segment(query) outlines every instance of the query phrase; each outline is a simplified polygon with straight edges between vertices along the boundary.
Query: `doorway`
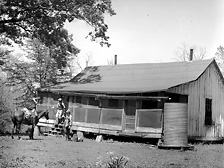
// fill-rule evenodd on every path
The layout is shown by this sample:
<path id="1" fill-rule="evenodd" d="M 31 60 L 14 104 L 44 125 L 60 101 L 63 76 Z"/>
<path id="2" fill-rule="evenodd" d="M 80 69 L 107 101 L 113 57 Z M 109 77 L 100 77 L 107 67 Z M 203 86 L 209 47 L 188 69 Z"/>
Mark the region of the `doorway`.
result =
<path id="1" fill-rule="evenodd" d="M 136 106 L 136 100 L 125 100 L 125 111 L 124 109 L 125 113 L 125 130 L 127 130 L 134 131 L 135 129 L 135 122 Z"/>

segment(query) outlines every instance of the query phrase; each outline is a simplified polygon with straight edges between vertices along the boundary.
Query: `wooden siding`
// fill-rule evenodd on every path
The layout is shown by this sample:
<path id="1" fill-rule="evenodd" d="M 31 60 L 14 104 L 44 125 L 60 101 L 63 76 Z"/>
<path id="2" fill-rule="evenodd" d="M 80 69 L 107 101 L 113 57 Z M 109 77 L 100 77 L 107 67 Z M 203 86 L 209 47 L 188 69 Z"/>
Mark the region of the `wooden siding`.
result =
<path id="1" fill-rule="evenodd" d="M 185 94 L 189 95 L 188 98 L 188 137 L 224 137 L 224 85 L 221 78 L 218 70 L 214 61 L 197 80 L 192 82 L 174 87 L 169 89 L 169 92 L 181 94 Z M 204 126 L 205 118 L 205 99 L 207 98 L 212 99 L 212 118 L 213 122 L 212 126 Z"/>

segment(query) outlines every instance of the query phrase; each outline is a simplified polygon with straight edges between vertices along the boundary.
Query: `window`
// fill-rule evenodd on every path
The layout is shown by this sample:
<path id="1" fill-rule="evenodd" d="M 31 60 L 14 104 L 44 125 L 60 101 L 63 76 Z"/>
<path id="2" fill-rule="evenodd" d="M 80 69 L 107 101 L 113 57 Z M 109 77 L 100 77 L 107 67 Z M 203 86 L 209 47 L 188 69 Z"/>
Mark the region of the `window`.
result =
<path id="1" fill-rule="evenodd" d="M 40 99 L 38 103 L 41 104 L 43 104 L 43 97 L 40 97 Z"/>
<path id="2" fill-rule="evenodd" d="M 158 105 L 158 101 L 153 101 L 147 100 L 149 101 L 143 100 L 142 101 L 142 109 L 156 109 Z"/>
<path id="3" fill-rule="evenodd" d="M 205 125 L 209 126 L 212 125 L 212 99 L 210 99 L 206 98 L 205 103 Z"/>
<path id="4" fill-rule="evenodd" d="M 41 104 L 48 104 L 48 97 L 42 97 Z"/>
<path id="5" fill-rule="evenodd" d="M 73 96 L 69 96 L 69 102 L 71 103 L 75 103 L 75 97 Z"/>
<path id="6" fill-rule="evenodd" d="M 81 103 L 82 99 L 82 97 L 80 96 L 76 96 L 76 103 Z"/>
<path id="7" fill-rule="evenodd" d="M 70 100 L 72 103 L 75 103 L 75 97 L 73 95 Z"/>
<path id="8" fill-rule="evenodd" d="M 89 97 L 89 105 L 98 106 L 99 106 L 99 100 L 96 100 L 95 97 Z"/>
<path id="9" fill-rule="evenodd" d="M 109 99 L 108 102 L 108 107 L 111 108 L 118 108 L 118 99 Z"/>
<path id="10" fill-rule="evenodd" d="M 85 105 L 89 104 L 88 103 L 88 97 L 85 97 L 85 96 L 81 98 L 81 103 Z"/>

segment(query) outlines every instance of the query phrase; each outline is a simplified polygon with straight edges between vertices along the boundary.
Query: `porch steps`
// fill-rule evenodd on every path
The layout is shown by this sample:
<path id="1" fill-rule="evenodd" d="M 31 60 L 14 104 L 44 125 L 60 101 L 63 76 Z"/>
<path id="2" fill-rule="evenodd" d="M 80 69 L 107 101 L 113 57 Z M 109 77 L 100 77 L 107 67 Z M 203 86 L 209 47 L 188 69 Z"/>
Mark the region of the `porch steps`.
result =
<path id="1" fill-rule="evenodd" d="M 135 128 L 135 116 L 126 116 L 126 120 L 125 129 L 128 130 L 134 130 Z"/>
<path id="2" fill-rule="evenodd" d="M 64 135 L 64 129 L 63 124 L 55 124 L 54 127 L 51 128 L 51 130 L 49 130 L 48 134 L 51 135 Z"/>

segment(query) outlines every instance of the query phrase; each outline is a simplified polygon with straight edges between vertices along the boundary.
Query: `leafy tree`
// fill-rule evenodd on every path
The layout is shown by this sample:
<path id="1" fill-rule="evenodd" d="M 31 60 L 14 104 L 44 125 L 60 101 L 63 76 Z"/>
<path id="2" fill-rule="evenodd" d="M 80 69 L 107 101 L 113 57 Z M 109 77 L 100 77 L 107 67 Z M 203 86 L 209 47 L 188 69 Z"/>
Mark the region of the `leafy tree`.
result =
<path id="1" fill-rule="evenodd" d="M 4 65 L 5 60 L 6 62 L 7 57 L 11 51 L 7 49 L 1 48 L 0 49 L 0 66 Z M 1 68 L 0 67 L 0 69 L 1 69 Z"/>
<path id="2" fill-rule="evenodd" d="M 37 40 L 31 40 L 27 41 L 24 50 L 26 50 L 27 54 L 23 59 L 16 57 L 11 56 L 11 59 L 4 63 L 3 70 L 8 72 L 7 84 L 10 86 L 16 86 L 16 90 L 21 91 L 17 99 L 18 104 L 22 106 L 28 106 L 31 102 L 30 97 L 34 97 L 37 93 L 35 91 L 36 87 L 45 87 L 56 84 L 64 80 L 71 78 L 71 73 L 68 71 L 66 71 L 62 74 L 57 67 L 57 63 L 53 57 L 52 59 L 51 50 L 42 43 L 36 39 Z"/>
<path id="3" fill-rule="evenodd" d="M 30 102 L 29 98 L 34 96 L 35 94 L 35 87 L 32 78 L 33 77 L 35 72 L 33 71 L 32 70 L 33 67 L 29 64 L 16 59 L 12 62 L 7 62 L 5 66 L 5 70 L 9 71 L 8 72 L 7 76 L 8 78 L 6 82 L 7 86 L 14 86 L 16 87 L 16 91 L 19 93 L 17 97 L 15 97 L 15 99 L 17 102 L 17 104 L 25 105 L 24 104 L 28 99 L 28 102 Z"/>
<path id="4" fill-rule="evenodd" d="M 185 44 L 182 44 L 182 46 L 178 47 L 176 51 L 175 52 L 175 57 L 176 55 L 175 59 L 177 59 L 179 61 L 190 61 L 190 49 L 193 49 L 193 60 L 201 60 L 205 58 L 206 54 L 206 49 L 201 47 L 193 46 L 194 47 L 189 47 Z"/>
<path id="5" fill-rule="evenodd" d="M 68 21 L 70 22 L 76 19 L 85 21 L 95 29 L 89 34 L 93 40 L 100 38 L 101 40 L 101 44 L 108 44 L 108 38 L 105 33 L 109 27 L 104 23 L 104 18 L 103 14 L 107 12 L 111 15 L 115 14 L 111 7 L 111 3 L 110 0 L 56 0 L 19 0 L 15 1 L 7 0 L 2 0 L 0 3 L 1 16 L 0 19 L 0 32 L 5 34 L 11 38 L 14 39 L 20 40 L 21 37 L 32 37 L 37 38 L 47 46 L 51 46 L 52 44 L 57 45 L 60 43 L 60 40 L 66 40 L 67 35 L 63 34 L 63 27 L 65 22 Z"/>
<path id="6" fill-rule="evenodd" d="M 13 98 L 13 94 L 10 87 L 7 87 L 5 84 L 5 80 L 6 76 L 0 72 L 1 79 L 0 80 L 0 134 L 5 133 L 11 131 L 11 127 L 10 129 L 11 123 L 10 113 L 13 109 L 14 111 Z"/>
<path id="7" fill-rule="evenodd" d="M 63 27 L 66 21 L 71 22 L 76 19 L 77 20 L 82 20 L 88 23 L 92 28 L 93 26 L 93 31 L 88 34 L 92 41 L 99 41 L 100 45 L 105 45 L 110 46 L 108 40 L 109 38 L 106 34 L 108 27 L 104 21 L 104 14 L 108 12 L 111 16 L 116 14 L 111 7 L 111 0 L 41 0 L 19 0 L 15 1 L 7 0 L 1 0 L 0 5 L 0 32 L 3 37 L 7 37 L 13 40 L 18 43 L 22 43 L 24 38 L 36 38 L 43 43 L 52 50 L 54 54 L 54 58 L 58 64 L 59 68 L 66 66 L 66 63 L 68 54 L 77 54 L 78 52 L 77 48 L 72 44 L 72 37 Z"/>
<path id="8" fill-rule="evenodd" d="M 10 45 L 10 39 L 17 43 L 24 45 L 27 53 L 27 60 L 22 60 L 16 57 L 9 57 L 6 59 L 1 59 L 4 70 L 8 72 L 8 85 L 15 86 L 21 93 L 19 99 L 21 100 L 20 105 L 26 105 L 30 97 L 34 96 L 35 92 L 35 88 L 37 83 L 42 87 L 48 86 L 70 78 L 71 73 L 65 68 L 69 68 L 69 63 L 79 51 L 72 43 L 72 37 L 64 27 L 65 22 L 71 22 L 74 20 L 82 20 L 89 24 L 94 29 L 88 35 L 92 41 L 97 41 L 102 46 L 110 46 L 109 41 L 108 43 L 109 38 L 106 34 L 108 27 L 104 21 L 104 14 L 108 12 L 111 16 L 116 14 L 111 7 L 111 0 L 55 0 L 19 0 L 15 1 L 7 0 L 0 0 L 0 28 L 1 44 Z M 8 52 L 4 57 L 10 55 Z"/>
<path id="9" fill-rule="evenodd" d="M 215 54 L 215 58 L 221 70 L 224 71 L 224 47 L 220 46 L 217 48 L 217 52 Z"/>

